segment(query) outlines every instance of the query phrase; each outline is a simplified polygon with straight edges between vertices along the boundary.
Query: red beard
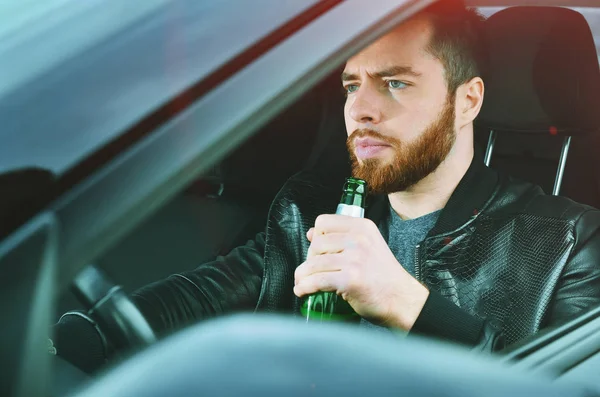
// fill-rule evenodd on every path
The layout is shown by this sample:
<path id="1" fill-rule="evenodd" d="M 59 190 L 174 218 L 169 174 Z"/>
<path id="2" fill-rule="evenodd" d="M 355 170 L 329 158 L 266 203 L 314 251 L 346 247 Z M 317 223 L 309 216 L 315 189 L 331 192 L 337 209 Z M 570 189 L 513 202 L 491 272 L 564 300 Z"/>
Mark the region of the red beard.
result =
<path id="1" fill-rule="evenodd" d="M 406 190 L 436 170 L 445 159 L 452 148 L 456 138 L 456 133 L 454 128 L 455 108 L 453 100 L 448 100 L 438 119 L 431 123 L 416 141 L 409 144 L 404 144 L 396 138 L 385 136 L 375 131 L 367 129 L 357 129 L 347 138 L 347 146 L 352 164 L 352 173 L 354 177 L 366 180 L 370 192 L 374 194 L 389 194 Z M 394 157 L 391 161 L 374 158 L 365 159 L 361 164 L 355 154 L 354 140 L 361 137 L 370 137 L 384 142 L 390 145 L 395 152 Z"/>

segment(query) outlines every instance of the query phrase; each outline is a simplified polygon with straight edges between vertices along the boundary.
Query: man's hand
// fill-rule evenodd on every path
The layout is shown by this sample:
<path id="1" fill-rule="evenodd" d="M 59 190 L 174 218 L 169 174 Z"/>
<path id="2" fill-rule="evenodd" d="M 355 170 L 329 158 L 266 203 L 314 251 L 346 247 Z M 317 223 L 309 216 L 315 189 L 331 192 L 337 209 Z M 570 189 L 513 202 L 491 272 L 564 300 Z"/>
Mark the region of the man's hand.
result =
<path id="1" fill-rule="evenodd" d="M 342 296 L 360 316 L 387 326 L 410 330 L 417 318 L 429 294 L 428 290 L 407 272 L 396 259 L 374 223 L 368 219 L 336 215 L 321 215 L 316 219 L 315 226 L 308 231 L 307 237 L 311 243 L 308 252 L 307 260 L 296 269 L 294 293 L 299 297 L 321 291 L 333 291 Z"/>

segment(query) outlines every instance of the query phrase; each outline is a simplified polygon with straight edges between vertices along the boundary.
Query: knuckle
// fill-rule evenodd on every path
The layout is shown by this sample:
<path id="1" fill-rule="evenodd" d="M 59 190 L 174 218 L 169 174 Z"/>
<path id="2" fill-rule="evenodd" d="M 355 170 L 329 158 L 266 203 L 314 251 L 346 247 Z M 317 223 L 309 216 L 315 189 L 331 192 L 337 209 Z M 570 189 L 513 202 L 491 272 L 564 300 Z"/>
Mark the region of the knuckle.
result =
<path id="1" fill-rule="evenodd" d="M 368 238 L 362 233 L 358 233 L 353 237 L 354 245 L 359 249 L 363 249 L 368 247 Z"/>
<path id="2" fill-rule="evenodd" d="M 350 286 L 354 286 L 357 282 L 359 278 L 359 272 L 356 266 L 353 266 L 348 269 L 347 276 L 347 284 Z"/>
<path id="3" fill-rule="evenodd" d="M 346 271 L 346 273 L 342 275 L 339 279 L 338 292 L 343 294 L 348 292 L 351 288 L 350 276 Z"/>
<path id="4" fill-rule="evenodd" d="M 294 276 L 297 280 L 298 279 L 302 278 L 303 274 L 304 274 L 305 264 L 303 264 L 299 266 L 295 269 Z"/>
<path id="5" fill-rule="evenodd" d="M 322 255 L 317 255 L 310 258 L 305 259 L 307 260 L 302 264 L 304 272 L 309 273 L 313 270 L 314 270 L 316 266 L 319 262 Z"/>
<path id="6" fill-rule="evenodd" d="M 351 296 L 353 291 L 353 287 L 350 279 L 348 275 L 344 275 L 346 276 L 340 278 L 338 288 L 337 287 L 337 292 L 343 296 Z"/>
<path id="7" fill-rule="evenodd" d="M 327 237 L 326 235 L 320 233 L 313 235 L 313 244 L 321 245 L 323 242 Z"/>
<path id="8" fill-rule="evenodd" d="M 377 226 L 371 219 L 367 218 L 362 218 L 364 222 L 364 225 L 365 229 L 370 230 L 378 229 Z"/>
<path id="9" fill-rule="evenodd" d="M 309 255 L 316 255 L 319 251 L 320 253 L 321 245 L 322 244 L 320 239 L 315 239 L 310 245 L 308 251 Z"/>
<path id="10" fill-rule="evenodd" d="M 357 270 L 353 270 L 348 273 L 348 274 L 346 278 L 346 291 L 350 293 L 353 293 L 356 289 L 359 284 L 359 279 Z"/>
<path id="11" fill-rule="evenodd" d="M 359 238 L 358 240 L 357 236 L 352 236 L 354 237 L 348 237 L 344 243 L 344 251 L 352 252 L 354 256 L 354 252 L 359 249 L 360 245 Z M 352 260 L 353 256 L 350 256 L 348 259 Z"/>
<path id="12" fill-rule="evenodd" d="M 326 275 L 319 275 L 316 279 L 316 283 L 318 288 L 321 289 L 323 289 L 327 287 L 327 279 Z"/>
<path id="13" fill-rule="evenodd" d="M 326 214 L 322 214 L 318 216 L 317 217 L 315 220 L 315 228 L 319 228 L 319 226 L 323 224 L 326 220 L 327 215 Z"/>
<path id="14" fill-rule="evenodd" d="M 368 241 L 368 236 L 364 233 L 360 233 L 357 235 L 357 239 L 358 241 L 361 245 L 365 245 Z"/>
<path id="15" fill-rule="evenodd" d="M 312 263 L 311 269 L 317 270 L 318 269 L 323 267 L 323 265 L 325 265 L 328 259 L 326 255 L 319 255 L 315 257 L 314 256 Z"/>

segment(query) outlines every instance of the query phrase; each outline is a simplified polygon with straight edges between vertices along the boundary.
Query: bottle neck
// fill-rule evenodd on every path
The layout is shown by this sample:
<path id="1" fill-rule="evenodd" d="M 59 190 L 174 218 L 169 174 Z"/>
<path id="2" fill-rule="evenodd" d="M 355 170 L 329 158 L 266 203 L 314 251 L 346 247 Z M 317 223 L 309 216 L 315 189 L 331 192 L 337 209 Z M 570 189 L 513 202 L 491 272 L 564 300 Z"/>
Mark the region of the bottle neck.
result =
<path id="1" fill-rule="evenodd" d="M 365 199 L 364 195 L 355 193 L 348 193 L 344 192 L 341 197 L 340 204 L 350 205 L 353 206 L 357 206 L 364 209 L 365 207 Z"/>

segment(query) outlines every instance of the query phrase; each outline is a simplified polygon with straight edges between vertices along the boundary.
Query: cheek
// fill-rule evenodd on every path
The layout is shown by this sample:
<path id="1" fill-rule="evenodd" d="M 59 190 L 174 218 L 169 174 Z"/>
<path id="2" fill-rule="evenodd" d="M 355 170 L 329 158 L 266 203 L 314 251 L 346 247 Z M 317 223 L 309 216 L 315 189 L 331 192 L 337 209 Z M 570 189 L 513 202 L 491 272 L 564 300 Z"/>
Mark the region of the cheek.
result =
<path id="1" fill-rule="evenodd" d="M 344 108 L 344 118 L 347 134 L 349 136 L 351 135 L 353 131 L 357 129 L 356 125 L 357 125 L 355 121 L 349 114 L 350 105 L 349 101 L 346 101 Z"/>
<path id="2" fill-rule="evenodd" d="M 431 108 L 427 108 L 423 107 L 414 113 L 415 124 L 419 131 L 421 132 L 435 121 L 439 113 L 438 109 Z"/>
<path id="3" fill-rule="evenodd" d="M 417 138 L 429 123 L 430 117 L 429 113 L 422 108 L 416 107 L 413 109 L 403 109 L 400 111 L 395 112 L 395 116 L 389 120 L 389 130 L 394 132 L 395 138 L 396 138 L 404 142 L 409 142 Z"/>
<path id="4" fill-rule="evenodd" d="M 394 116 L 390 121 L 390 129 L 395 131 L 396 138 L 406 142 L 411 142 L 418 138 L 431 124 L 437 120 L 441 110 L 437 108 L 437 105 L 432 106 L 431 101 L 422 101 L 416 100 L 414 101 L 405 101 L 403 105 L 398 104 L 394 110 Z"/>

